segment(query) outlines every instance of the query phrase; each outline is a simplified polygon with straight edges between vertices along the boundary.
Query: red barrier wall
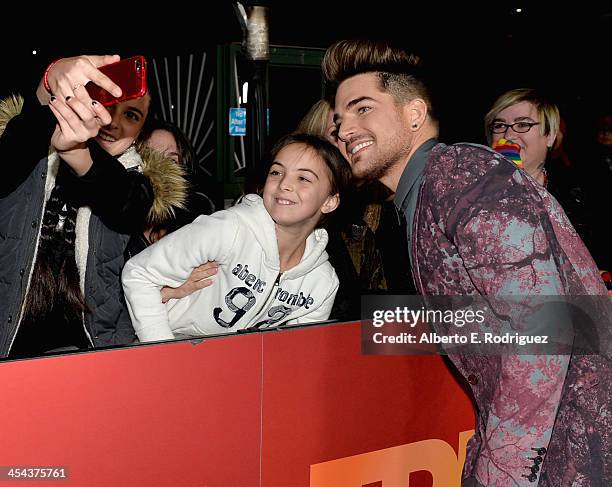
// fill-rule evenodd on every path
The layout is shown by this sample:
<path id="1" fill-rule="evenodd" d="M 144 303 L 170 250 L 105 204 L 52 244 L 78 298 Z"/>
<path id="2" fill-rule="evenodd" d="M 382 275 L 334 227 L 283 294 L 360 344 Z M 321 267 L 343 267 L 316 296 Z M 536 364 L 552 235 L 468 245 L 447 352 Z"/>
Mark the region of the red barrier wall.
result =
<path id="1" fill-rule="evenodd" d="M 12 362 L 0 363 L 0 380 L 3 385 L 0 406 L 0 466 L 65 466 L 70 479 L 44 483 L 66 486 L 181 486 L 205 487 L 254 486 L 338 487 L 366 485 L 366 480 L 385 487 L 447 485 L 437 470 L 450 471 L 451 479 L 457 478 L 456 465 L 462 462 L 459 435 L 473 428 L 474 420 L 470 402 L 438 356 L 416 357 L 363 356 L 361 352 L 359 324 L 340 324 L 212 338 L 197 345 L 182 342 Z M 410 469 L 424 467 L 431 471 L 410 474 Z M 38 482 L 21 481 L 17 485 L 42 485 Z"/>

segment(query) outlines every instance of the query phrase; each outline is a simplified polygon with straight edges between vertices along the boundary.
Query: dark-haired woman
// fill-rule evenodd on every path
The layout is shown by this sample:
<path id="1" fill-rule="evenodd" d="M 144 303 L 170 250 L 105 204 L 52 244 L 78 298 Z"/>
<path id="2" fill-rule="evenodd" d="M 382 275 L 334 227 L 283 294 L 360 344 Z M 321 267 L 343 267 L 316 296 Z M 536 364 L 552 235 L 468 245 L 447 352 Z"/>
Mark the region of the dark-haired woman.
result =
<path id="1" fill-rule="evenodd" d="M 3 101 L 0 110 L 0 156 L 4 169 L 0 187 L 0 293 L 3 297 L 0 307 L 0 357 L 19 358 L 35 356 L 60 350 L 78 350 L 133 343 L 135 337 L 121 289 L 120 276 L 124 262 L 123 253 L 130 236 L 147 222 L 166 218 L 184 199 L 185 187 L 180 168 L 169 159 L 143 160 L 133 145 L 147 116 L 150 103 L 149 95 L 106 108 L 90 97 L 84 86 L 91 81 L 117 96 L 121 90 L 97 68 L 118 61 L 118 56 L 80 56 L 58 60 L 48 67 L 35 93 Z"/>

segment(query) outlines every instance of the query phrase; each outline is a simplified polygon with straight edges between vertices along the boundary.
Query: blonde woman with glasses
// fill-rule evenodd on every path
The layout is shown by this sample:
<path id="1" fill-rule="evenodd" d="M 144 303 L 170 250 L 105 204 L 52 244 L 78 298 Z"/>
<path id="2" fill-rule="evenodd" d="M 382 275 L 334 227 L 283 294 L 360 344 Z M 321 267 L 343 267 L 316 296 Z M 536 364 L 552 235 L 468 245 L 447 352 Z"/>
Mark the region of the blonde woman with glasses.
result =
<path id="1" fill-rule="evenodd" d="M 545 165 L 547 156 L 555 143 L 560 125 L 560 116 L 558 108 L 533 89 L 520 88 L 508 91 L 499 97 L 485 117 L 485 127 L 488 144 L 493 145 L 503 138 L 518 145 L 520 149 L 520 159 L 525 170 L 541 185 L 546 186 L 547 180 Z"/>

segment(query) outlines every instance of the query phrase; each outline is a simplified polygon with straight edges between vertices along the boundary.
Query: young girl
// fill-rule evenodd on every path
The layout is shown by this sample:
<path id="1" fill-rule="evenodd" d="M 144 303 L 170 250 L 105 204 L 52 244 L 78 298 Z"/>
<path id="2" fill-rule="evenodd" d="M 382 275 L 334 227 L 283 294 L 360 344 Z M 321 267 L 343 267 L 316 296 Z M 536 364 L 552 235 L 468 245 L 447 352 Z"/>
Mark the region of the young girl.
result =
<path id="1" fill-rule="evenodd" d="M 141 341 L 167 340 L 177 337 L 224 333 L 250 327 L 265 327 L 286 322 L 297 323 L 321 321 L 328 318 L 338 286 L 338 280 L 325 250 L 328 239 L 326 230 L 317 227 L 323 218 L 338 208 L 342 193 L 350 182 L 350 167 L 337 149 L 323 138 L 301 134 L 284 137 L 273 149 L 262 198 L 251 194 L 233 208 L 197 218 L 194 222 L 169 235 L 128 261 L 123 272 L 123 284 L 134 328 Z M 220 266 L 214 285 L 181 299 L 162 304 L 160 292 L 163 286 L 178 286 L 187 280 L 192 270 L 203 262 L 216 260 Z"/>

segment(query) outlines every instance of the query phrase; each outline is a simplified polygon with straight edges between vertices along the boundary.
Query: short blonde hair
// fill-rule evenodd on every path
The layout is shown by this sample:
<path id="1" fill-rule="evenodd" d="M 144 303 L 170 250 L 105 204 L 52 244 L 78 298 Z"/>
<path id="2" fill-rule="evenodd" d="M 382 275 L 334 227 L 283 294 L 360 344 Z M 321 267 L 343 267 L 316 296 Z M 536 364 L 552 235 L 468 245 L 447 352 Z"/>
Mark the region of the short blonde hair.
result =
<path id="1" fill-rule="evenodd" d="M 492 136 L 491 125 L 499 113 L 509 107 L 521 102 L 525 101 L 530 103 L 536 107 L 538 115 L 539 129 L 541 135 L 546 136 L 551 133 L 558 134 L 560 126 L 560 114 L 557 106 L 537 91 L 530 88 L 521 88 L 507 91 L 498 98 L 484 118 L 485 132 L 488 144 L 492 144 Z"/>
<path id="2" fill-rule="evenodd" d="M 297 127 L 295 132 L 325 137 L 327 134 L 329 112 L 332 108 L 330 103 L 326 99 L 321 99 L 314 104 L 300 122 Z"/>

